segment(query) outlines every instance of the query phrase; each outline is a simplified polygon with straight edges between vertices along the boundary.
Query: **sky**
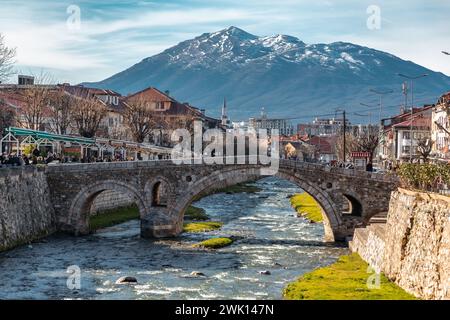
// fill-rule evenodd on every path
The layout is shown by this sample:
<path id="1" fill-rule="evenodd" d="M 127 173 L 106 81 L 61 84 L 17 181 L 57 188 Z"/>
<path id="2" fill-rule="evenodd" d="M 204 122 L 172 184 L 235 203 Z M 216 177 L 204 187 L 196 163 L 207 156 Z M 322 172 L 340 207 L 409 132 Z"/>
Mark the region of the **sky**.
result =
<path id="1" fill-rule="evenodd" d="M 17 48 L 17 62 L 16 69 L 18 73 L 38 75 L 42 73 L 51 74 L 55 81 L 75 84 L 86 81 L 100 81 L 184 40 L 193 38 L 203 33 L 217 31 L 233 25 L 259 36 L 285 34 L 297 37 L 306 43 L 328 43 L 336 41 L 346 41 L 388 52 L 406 60 L 410 60 L 434 71 L 440 71 L 450 76 L 450 56 L 444 55 L 442 51 L 450 52 L 450 0 L 409 1 L 341 0 L 189 0 L 141 1 L 125 0 L 110 1 L 74 0 L 0 0 L 0 31 L 5 37 L 7 46 Z"/>

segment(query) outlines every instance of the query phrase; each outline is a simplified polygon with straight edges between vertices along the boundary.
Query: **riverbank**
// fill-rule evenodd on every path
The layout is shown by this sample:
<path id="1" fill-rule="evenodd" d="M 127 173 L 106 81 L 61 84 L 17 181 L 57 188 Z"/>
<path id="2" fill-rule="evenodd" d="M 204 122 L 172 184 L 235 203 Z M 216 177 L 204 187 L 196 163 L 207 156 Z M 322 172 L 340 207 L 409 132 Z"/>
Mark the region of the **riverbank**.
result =
<path id="1" fill-rule="evenodd" d="M 297 194 L 291 197 L 290 200 L 292 206 L 296 211 L 298 215 L 304 217 L 314 223 L 319 223 L 323 221 L 322 211 L 319 205 L 312 196 L 306 193 L 300 193 L 302 194 Z"/>
<path id="2" fill-rule="evenodd" d="M 337 262 L 326 267 L 320 268 L 305 274 L 295 281 L 289 284 L 283 291 L 283 298 L 290 300 L 413 300 L 416 298 L 409 294 L 392 282 L 390 282 L 382 273 L 378 277 L 374 272 L 369 269 L 369 265 L 357 254 L 353 253 L 339 258 Z"/>
<path id="3" fill-rule="evenodd" d="M 91 216 L 89 220 L 89 228 L 91 232 L 101 229 L 109 227 L 135 219 L 139 219 L 139 208 L 135 205 L 130 206 L 118 208 L 104 211 L 96 215 Z"/>

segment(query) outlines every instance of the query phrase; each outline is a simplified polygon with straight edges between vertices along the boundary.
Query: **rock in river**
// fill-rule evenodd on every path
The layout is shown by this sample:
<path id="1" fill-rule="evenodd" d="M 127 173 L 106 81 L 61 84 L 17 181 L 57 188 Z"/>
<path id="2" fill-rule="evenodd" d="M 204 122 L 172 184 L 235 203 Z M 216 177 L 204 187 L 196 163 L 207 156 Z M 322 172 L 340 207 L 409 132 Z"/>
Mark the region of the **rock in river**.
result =
<path id="1" fill-rule="evenodd" d="M 123 277 L 119 278 L 116 282 L 116 284 L 122 284 L 137 283 L 137 279 L 134 277 L 128 276 Z"/>

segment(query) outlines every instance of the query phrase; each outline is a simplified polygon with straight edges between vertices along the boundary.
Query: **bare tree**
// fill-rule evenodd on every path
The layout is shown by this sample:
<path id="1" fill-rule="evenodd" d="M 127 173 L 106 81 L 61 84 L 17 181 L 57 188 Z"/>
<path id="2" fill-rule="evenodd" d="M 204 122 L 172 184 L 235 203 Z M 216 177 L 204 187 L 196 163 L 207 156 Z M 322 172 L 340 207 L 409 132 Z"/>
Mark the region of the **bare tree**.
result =
<path id="1" fill-rule="evenodd" d="M 424 161 L 424 162 L 428 162 L 428 158 L 432 151 L 433 141 L 429 138 L 425 137 L 427 138 L 422 138 L 418 140 L 418 149 L 417 149 Z"/>
<path id="2" fill-rule="evenodd" d="M 358 149 L 354 151 L 366 152 L 369 153 L 369 162 L 373 162 L 373 160 L 374 154 L 380 142 L 379 135 L 378 127 L 369 125 L 366 130 L 360 133 L 356 140 L 357 148 Z"/>
<path id="3" fill-rule="evenodd" d="M 23 127 L 33 130 L 40 130 L 45 122 L 45 115 L 47 111 L 49 103 L 49 89 L 47 86 L 37 85 L 35 86 L 31 86 L 23 90 L 23 100 L 24 104 L 21 109 L 22 116 L 21 121 Z"/>
<path id="4" fill-rule="evenodd" d="M 13 66 L 15 62 L 16 50 L 15 48 L 8 48 L 5 44 L 4 38 L 2 34 L 0 34 L 0 83 L 8 79 L 13 73 Z"/>
<path id="5" fill-rule="evenodd" d="M 345 136 L 346 140 L 345 151 L 345 158 L 348 159 L 350 158 L 351 152 L 356 151 L 358 147 L 357 140 L 355 136 L 349 133 L 346 133 Z M 342 133 L 337 139 L 335 146 L 335 153 L 337 157 L 338 161 L 343 161 L 344 150 L 343 135 Z"/>
<path id="6" fill-rule="evenodd" d="M 69 94 L 62 89 L 59 89 L 51 94 L 49 101 L 49 118 L 51 130 L 55 133 L 63 135 L 68 133 L 68 129 L 69 129 L 72 123 L 72 115 L 73 111 L 77 105 L 77 99 L 73 96 Z"/>
<path id="7" fill-rule="evenodd" d="M 16 117 L 16 113 L 14 109 L 9 106 L 2 100 L 0 100 L 0 137 L 1 137 L 5 129 L 10 127 L 14 125 L 15 123 Z"/>
<path id="8" fill-rule="evenodd" d="M 33 130 L 39 130 L 44 129 L 43 126 L 48 118 L 51 93 L 56 89 L 50 84 L 54 81 L 52 76 L 48 73 L 42 72 L 39 75 L 35 76 L 35 85 L 29 85 L 20 91 L 20 95 L 22 96 L 23 104 L 21 107 L 21 116 L 19 121 L 23 127 Z"/>
<path id="9" fill-rule="evenodd" d="M 126 103 L 125 110 L 123 115 L 126 123 L 130 130 L 134 140 L 140 143 L 144 142 L 153 130 L 159 127 L 163 127 L 162 123 L 162 117 L 156 116 L 154 112 L 151 107 L 151 103 L 143 98 L 139 97 L 132 99 Z"/>
<path id="10" fill-rule="evenodd" d="M 87 138 L 91 138 L 95 136 L 99 128 L 100 124 L 102 120 L 106 114 L 107 110 L 105 105 L 98 99 L 93 95 L 88 94 L 88 95 L 82 98 L 76 96 L 76 102 L 75 106 L 73 110 L 73 119 L 80 135 Z"/>

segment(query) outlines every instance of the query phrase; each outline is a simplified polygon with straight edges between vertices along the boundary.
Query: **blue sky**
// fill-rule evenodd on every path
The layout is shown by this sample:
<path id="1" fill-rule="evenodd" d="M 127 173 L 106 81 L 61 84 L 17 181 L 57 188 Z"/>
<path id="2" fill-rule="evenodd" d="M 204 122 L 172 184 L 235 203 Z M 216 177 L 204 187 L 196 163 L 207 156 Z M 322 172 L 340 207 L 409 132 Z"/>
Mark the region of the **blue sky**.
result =
<path id="1" fill-rule="evenodd" d="M 169 47 L 206 32 L 212 32 L 234 25 L 254 34 L 264 36 L 276 34 L 286 34 L 295 36 L 307 43 L 326 43 L 336 41 L 346 41 L 386 51 L 434 70 L 450 75 L 450 56 L 443 55 L 441 51 L 450 51 L 450 0 L 409 1 L 341 0 L 276 0 L 192 0 L 144 1 L 122 0 L 116 1 L 68 0 L 0 0 L 0 32 L 4 34 L 8 45 L 17 47 L 17 68 L 19 72 L 36 74 L 42 71 L 50 72 L 57 81 L 74 83 L 101 80 Z M 366 11 L 370 5 L 377 5 L 381 11 L 381 29 L 371 30 L 366 25 L 369 15 Z M 74 29 L 73 19 L 66 23 L 72 16 L 66 12 L 70 4 L 80 7 L 80 29 Z"/>

